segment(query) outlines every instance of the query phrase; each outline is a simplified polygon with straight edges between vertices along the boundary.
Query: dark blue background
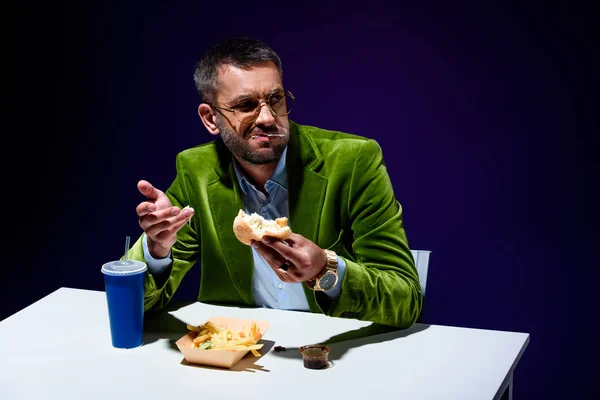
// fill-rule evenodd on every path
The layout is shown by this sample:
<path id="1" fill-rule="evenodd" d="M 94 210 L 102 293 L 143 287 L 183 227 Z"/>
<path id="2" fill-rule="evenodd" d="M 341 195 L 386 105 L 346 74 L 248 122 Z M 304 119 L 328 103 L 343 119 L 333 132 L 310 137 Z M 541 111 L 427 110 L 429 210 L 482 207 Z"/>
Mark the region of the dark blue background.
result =
<path id="1" fill-rule="evenodd" d="M 453 5 L 403 6 L 370 1 L 356 7 L 325 1 L 299 7 L 269 2 L 191 2 L 185 6 L 128 0 L 106 5 L 101 2 L 26 4 L 19 14 L 6 16 L 3 84 L 5 89 L 3 160 L 4 245 L 3 286 L 0 320 L 62 286 L 104 290 L 100 264 L 122 256 L 125 235 L 135 238 L 141 233 L 134 208 L 142 199 L 135 184 L 144 178 L 165 190 L 175 174 L 174 159 L 178 151 L 212 139 L 196 116 L 198 101 L 192 78 L 194 64 L 209 45 L 226 35 L 243 34 L 266 40 L 283 60 L 285 86 L 298 97 L 291 118 L 299 123 L 355 133 L 376 139 L 382 146 L 397 197 L 404 207 L 405 223 L 411 248 L 432 250 L 424 323 L 531 333 L 531 342 L 515 372 L 515 399 L 589 398 L 593 386 L 585 362 L 597 363 L 595 280 L 598 276 L 597 214 L 598 158 L 597 153 L 599 64 L 592 58 L 599 48 L 591 11 L 572 1 L 568 6 Z M 181 298 L 194 296 L 200 271 L 194 271 L 178 293 Z"/>

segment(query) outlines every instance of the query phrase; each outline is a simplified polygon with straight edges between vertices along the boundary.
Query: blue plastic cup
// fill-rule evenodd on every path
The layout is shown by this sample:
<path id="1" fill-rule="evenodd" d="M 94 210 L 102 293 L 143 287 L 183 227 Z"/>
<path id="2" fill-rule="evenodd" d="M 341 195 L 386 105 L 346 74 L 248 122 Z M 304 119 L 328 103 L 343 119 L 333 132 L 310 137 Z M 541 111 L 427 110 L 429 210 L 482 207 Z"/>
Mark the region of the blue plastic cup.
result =
<path id="1" fill-rule="evenodd" d="M 113 347 L 126 349 L 140 346 L 143 341 L 144 299 L 144 278 L 147 267 L 145 263 L 137 260 L 121 260 L 105 263 L 101 270 L 104 275 L 105 286 L 112 343 Z"/>

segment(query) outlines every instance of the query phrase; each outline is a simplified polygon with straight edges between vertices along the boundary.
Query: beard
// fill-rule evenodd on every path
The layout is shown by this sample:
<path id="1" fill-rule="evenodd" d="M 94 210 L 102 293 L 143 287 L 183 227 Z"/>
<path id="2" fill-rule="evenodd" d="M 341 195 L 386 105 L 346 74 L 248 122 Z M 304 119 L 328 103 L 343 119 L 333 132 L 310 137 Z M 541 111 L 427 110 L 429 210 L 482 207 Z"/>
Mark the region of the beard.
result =
<path id="1" fill-rule="evenodd" d="M 239 134 L 226 127 L 221 117 L 217 115 L 216 124 L 220 131 L 221 137 L 225 145 L 233 155 L 242 161 L 254 165 L 261 165 L 270 164 L 279 160 L 285 149 L 289 141 L 289 125 L 280 129 L 275 125 L 261 127 L 254 125 L 247 131 Z M 278 137 L 275 139 L 276 143 L 271 140 L 264 142 L 256 142 L 257 149 L 252 148 L 250 140 L 252 136 L 258 134 L 267 134 L 272 133 L 284 134 L 284 137 Z"/>

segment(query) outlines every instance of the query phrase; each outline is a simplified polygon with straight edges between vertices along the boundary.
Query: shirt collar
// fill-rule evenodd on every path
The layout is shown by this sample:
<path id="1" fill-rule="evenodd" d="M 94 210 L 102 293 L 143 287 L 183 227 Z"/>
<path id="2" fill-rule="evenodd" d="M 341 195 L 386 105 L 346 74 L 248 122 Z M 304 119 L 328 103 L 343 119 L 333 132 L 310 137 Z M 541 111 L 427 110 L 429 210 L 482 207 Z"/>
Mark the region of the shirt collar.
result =
<path id="1" fill-rule="evenodd" d="M 286 162 L 287 146 L 286 146 L 278 162 L 275 170 L 273 174 L 270 179 L 265 183 L 265 188 L 271 181 L 278 184 L 287 190 L 287 186 L 288 180 L 287 181 Z M 244 194 L 244 195 L 248 195 L 247 191 L 250 186 L 254 186 L 238 164 L 234 157 L 233 165 L 234 163 L 234 168 L 238 182 Z"/>

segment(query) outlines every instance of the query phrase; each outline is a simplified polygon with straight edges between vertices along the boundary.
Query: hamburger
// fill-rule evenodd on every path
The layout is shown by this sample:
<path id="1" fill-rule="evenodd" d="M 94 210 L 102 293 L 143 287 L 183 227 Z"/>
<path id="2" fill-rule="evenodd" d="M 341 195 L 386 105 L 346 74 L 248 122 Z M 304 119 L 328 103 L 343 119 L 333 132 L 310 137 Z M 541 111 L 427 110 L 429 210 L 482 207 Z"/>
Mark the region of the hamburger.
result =
<path id="1" fill-rule="evenodd" d="M 288 239 L 292 233 L 291 229 L 288 225 L 288 217 L 283 217 L 275 219 L 266 219 L 257 213 L 247 214 L 241 208 L 234 220 L 233 225 L 234 233 L 238 240 L 247 245 L 251 245 L 251 240 L 261 241 L 264 236 L 268 236 L 283 240 Z"/>

